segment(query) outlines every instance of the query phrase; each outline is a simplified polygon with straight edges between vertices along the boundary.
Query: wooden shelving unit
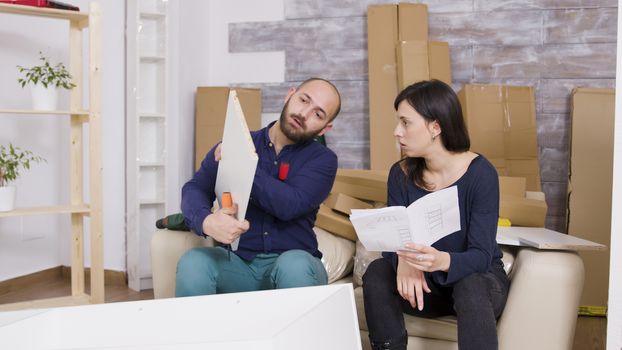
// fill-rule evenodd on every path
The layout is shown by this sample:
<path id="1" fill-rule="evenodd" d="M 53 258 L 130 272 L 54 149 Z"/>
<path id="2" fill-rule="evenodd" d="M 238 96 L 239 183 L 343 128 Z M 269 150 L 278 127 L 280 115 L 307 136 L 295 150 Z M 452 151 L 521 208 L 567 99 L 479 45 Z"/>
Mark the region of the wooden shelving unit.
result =
<path id="1" fill-rule="evenodd" d="M 0 218 L 29 215 L 66 214 L 71 215 L 71 296 L 0 305 L 0 311 L 28 308 L 39 308 L 65 306 L 104 302 L 102 183 L 101 89 L 101 10 L 99 4 L 92 2 L 88 13 L 8 4 L 0 4 L 0 13 L 56 19 L 69 21 L 69 47 L 70 55 L 69 70 L 73 77 L 73 83 L 77 85 L 70 93 L 70 107 L 68 111 L 44 111 L 0 109 L 0 117 L 9 116 L 31 115 L 56 118 L 67 116 L 70 127 L 70 137 L 69 141 L 70 204 L 49 207 L 27 208 L 20 208 L 13 211 L 0 213 Z M 90 279 L 90 295 L 85 292 L 84 245 L 84 216 L 90 217 L 90 252 L 91 256 Z M 88 156 L 89 176 L 88 180 L 90 203 L 85 203 L 83 190 L 85 182 L 83 171 L 85 163 L 83 132 L 85 122 L 89 124 Z M 89 73 L 88 79 L 89 87 L 88 111 L 83 110 L 82 88 L 83 84 L 83 66 L 88 63 Z M 82 54 L 83 46 L 83 32 L 88 28 L 89 62 L 84 63 L 85 59 Z"/>

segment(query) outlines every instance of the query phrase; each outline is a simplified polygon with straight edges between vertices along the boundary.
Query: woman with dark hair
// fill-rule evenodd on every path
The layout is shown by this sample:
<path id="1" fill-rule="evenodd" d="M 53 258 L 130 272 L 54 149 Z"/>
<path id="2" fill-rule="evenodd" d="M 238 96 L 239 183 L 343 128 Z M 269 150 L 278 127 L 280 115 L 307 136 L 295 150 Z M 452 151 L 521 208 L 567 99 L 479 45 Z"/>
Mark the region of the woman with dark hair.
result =
<path id="1" fill-rule="evenodd" d="M 498 349 L 496 321 L 505 306 L 509 284 L 501 259 L 502 254 L 496 242 L 496 235 L 499 207 L 499 188 L 497 172 L 490 162 L 481 155 L 469 151 L 470 142 L 457 96 L 450 86 L 440 81 L 432 80 L 419 82 L 405 88 L 397 97 L 394 104 L 398 120 L 394 135 L 406 157 L 393 165 L 388 176 L 388 205 L 408 205 L 427 194 L 452 186 L 457 186 L 461 229 L 428 246 L 412 242 L 396 253 L 383 253 L 383 258 L 371 263 L 363 277 L 364 302 L 369 335 L 373 349 L 406 349 L 408 339 L 404 323 L 403 313 L 426 318 L 456 315 L 458 323 L 458 344 L 460 349 Z"/>

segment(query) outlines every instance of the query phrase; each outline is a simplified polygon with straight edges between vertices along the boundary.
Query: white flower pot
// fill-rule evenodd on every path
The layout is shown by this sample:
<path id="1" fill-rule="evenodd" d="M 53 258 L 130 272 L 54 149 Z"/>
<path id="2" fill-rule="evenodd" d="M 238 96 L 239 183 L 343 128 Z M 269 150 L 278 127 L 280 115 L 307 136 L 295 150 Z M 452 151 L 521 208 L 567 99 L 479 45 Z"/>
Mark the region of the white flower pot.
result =
<path id="1" fill-rule="evenodd" d="M 50 85 L 46 88 L 40 84 L 31 85 L 32 98 L 33 102 L 33 109 L 38 110 L 51 111 L 56 110 L 57 106 L 58 94 L 58 88 Z"/>
<path id="2" fill-rule="evenodd" d="M 16 188 L 12 186 L 5 186 L 0 188 L 0 212 L 9 211 L 13 210 L 15 207 L 15 198 Z"/>

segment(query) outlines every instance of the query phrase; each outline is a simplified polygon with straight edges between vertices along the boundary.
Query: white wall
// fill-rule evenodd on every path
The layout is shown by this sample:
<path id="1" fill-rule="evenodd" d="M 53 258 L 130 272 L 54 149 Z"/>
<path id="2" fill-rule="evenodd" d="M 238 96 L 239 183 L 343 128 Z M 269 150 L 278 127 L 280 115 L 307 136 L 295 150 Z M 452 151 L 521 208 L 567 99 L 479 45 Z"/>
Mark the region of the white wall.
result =
<path id="1" fill-rule="evenodd" d="M 192 176 L 194 164 L 193 146 L 194 124 L 194 97 L 197 86 L 223 86 L 239 83 L 268 82 L 284 82 L 285 57 L 283 52 L 242 53 L 230 54 L 228 48 L 228 24 L 235 22 L 266 21 L 279 21 L 284 19 L 283 0 L 266 0 L 262 1 L 246 0 L 185 0 L 179 2 L 179 115 L 181 122 L 179 131 L 182 142 L 180 146 L 180 186 Z M 276 117 L 270 114 L 263 115 L 264 124 Z"/>
<path id="2" fill-rule="evenodd" d="M 102 32 L 103 124 L 104 240 L 105 268 L 115 270 L 125 270 L 124 177 L 124 143 L 118 141 L 124 139 L 124 76 L 124 1 L 120 0 L 100 1 L 103 15 Z M 67 117 L 22 116 L 18 117 L 3 115 L 0 120 L 0 143 L 6 144 L 10 142 L 28 149 L 46 158 L 47 163 L 34 166 L 15 183 L 18 187 L 17 206 L 53 205 L 68 202 L 68 145 L 69 133 Z M 29 92 L 18 87 L 16 64 L 29 65 L 36 63 L 39 50 L 46 52 L 54 62 L 68 63 L 68 22 L 64 21 L 9 15 L 0 15 L 0 46 L 2 50 L 0 57 L 0 108 L 30 109 Z M 69 264 L 69 216 L 50 215 L 0 219 L 0 281 L 56 266 Z M 89 0 L 75 0 L 71 2 L 87 12 Z M 68 95 L 64 94 L 61 106 L 66 108 L 68 104 Z M 89 263 L 87 234 L 87 253 L 85 259 Z M 86 88 L 84 95 L 89 96 Z"/>

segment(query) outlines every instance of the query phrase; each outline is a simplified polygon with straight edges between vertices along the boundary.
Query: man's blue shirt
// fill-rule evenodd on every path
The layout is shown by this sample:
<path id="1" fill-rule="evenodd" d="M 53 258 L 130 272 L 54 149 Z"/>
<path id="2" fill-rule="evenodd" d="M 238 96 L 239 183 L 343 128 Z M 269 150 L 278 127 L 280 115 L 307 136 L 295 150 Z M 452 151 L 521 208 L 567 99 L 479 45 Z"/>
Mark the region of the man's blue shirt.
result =
<path id="1" fill-rule="evenodd" d="M 241 235 L 238 249 L 235 253 L 246 260 L 252 260 L 258 253 L 282 253 L 288 250 L 299 249 L 321 258 L 316 237 L 313 228 L 319 206 L 327 197 L 333 185 L 337 168 L 337 158 L 334 152 L 317 142 L 309 141 L 285 146 L 277 156 L 267 131 L 274 123 L 251 134 L 259 159 L 245 219 L 251 224 L 249 230 Z M 214 191 L 216 180 L 218 162 L 214 158 L 215 145 L 207 154 L 195 175 L 183 186 L 181 207 L 187 225 L 198 235 L 205 236 L 201 224 L 210 213 L 216 196 Z M 289 163 L 289 170 L 285 180 L 278 180 L 279 170 L 282 163 Z"/>

